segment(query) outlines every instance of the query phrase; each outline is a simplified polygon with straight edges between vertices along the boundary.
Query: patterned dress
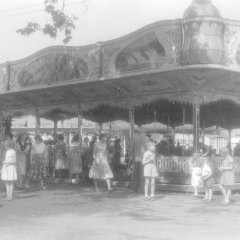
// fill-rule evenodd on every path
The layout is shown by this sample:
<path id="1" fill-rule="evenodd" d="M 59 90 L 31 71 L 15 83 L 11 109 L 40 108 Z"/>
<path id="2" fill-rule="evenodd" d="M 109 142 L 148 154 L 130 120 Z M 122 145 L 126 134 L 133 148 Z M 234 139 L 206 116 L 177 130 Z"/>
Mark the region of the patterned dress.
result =
<path id="1" fill-rule="evenodd" d="M 107 146 L 105 142 L 101 141 L 98 142 L 94 144 L 94 149 L 93 153 L 94 159 L 93 164 L 90 170 L 89 177 L 95 179 L 108 179 L 113 178 L 113 174 L 111 169 L 108 163 L 108 160 L 107 155 L 108 157 L 107 150 Z"/>
<path id="2" fill-rule="evenodd" d="M 220 184 L 223 185 L 227 186 L 235 184 L 234 183 L 234 175 L 233 164 L 234 160 L 233 159 L 229 154 L 223 161 L 221 166 L 224 167 L 229 167 L 232 169 L 224 170 L 222 171 L 220 180 Z"/>
<path id="3" fill-rule="evenodd" d="M 57 170 L 66 169 L 68 168 L 67 163 L 66 145 L 64 142 L 60 141 L 58 141 L 55 145 L 55 154 L 56 158 L 55 163 L 55 169 Z"/>
<path id="4" fill-rule="evenodd" d="M 26 175 L 27 163 L 26 157 L 26 153 L 25 150 L 27 146 L 26 144 L 21 142 L 22 141 L 18 141 L 16 145 L 17 161 L 17 168 L 18 176 Z"/>

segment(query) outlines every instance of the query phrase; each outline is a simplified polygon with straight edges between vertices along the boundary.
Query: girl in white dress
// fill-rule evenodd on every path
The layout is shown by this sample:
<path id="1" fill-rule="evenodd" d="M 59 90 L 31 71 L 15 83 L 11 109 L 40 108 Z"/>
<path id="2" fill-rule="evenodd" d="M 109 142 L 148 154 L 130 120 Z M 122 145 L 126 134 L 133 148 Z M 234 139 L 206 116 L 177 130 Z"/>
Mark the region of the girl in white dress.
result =
<path id="1" fill-rule="evenodd" d="M 200 186 L 201 178 L 201 174 L 202 170 L 198 165 L 198 163 L 193 161 L 193 163 L 191 160 L 190 164 L 191 172 L 191 185 L 194 189 L 194 196 L 198 196 L 198 189 Z"/>
<path id="2" fill-rule="evenodd" d="M 18 180 L 17 179 L 17 174 L 16 165 L 17 163 L 16 158 L 16 154 L 15 150 L 11 148 L 11 140 L 7 140 L 5 143 L 6 151 L 5 158 L 3 164 L 3 166 L 1 172 L 1 178 L 4 182 L 5 180 L 6 188 L 6 194 L 7 192 L 6 200 L 12 200 L 13 188 L 14 181 Z"/>
<path id="3" fill-rule="evenodd" d="M 147 152 L 146 150 L 143 156 L 143 160 L 142 163 L 144 168 L 145 186 L 145 200 L 152 199 L 150 200 L 154 200 L 155 192 L 155 179 L 159 176 L 158 173 L 156 165 L 155 148 L 155 144 L 152 142 L 148 142 L 147 145 Z M 149 198 L 149 186 L 150 188 L 151 194 Z"/>

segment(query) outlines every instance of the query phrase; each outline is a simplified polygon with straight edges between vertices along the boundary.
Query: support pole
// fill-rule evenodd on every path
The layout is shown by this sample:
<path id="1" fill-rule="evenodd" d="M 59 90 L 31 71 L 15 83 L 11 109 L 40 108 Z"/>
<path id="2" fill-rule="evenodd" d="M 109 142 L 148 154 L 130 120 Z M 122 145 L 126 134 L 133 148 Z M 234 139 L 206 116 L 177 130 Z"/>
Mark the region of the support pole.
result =
<path id="1" fill-rule="evenodd" d="M 231 134 L 232 130 L 230 128 L 229 131 L 229 139 L 228 146 L 230 155 L 233 155 L 231 144 Z"/>
<path id="2" fill-rule="evenodd" d="M 170 139 L 169 128 L 170 130 L 169 126 L 170 122 L 169 117 L 169 115 L 167 115 L 167 153 L 168 157 L 170 154 L 170 150 L 169 146 L 170 142 Z"/>
<path id="3" fill-rule="evenodd" d="M 199 153 L 199 142 L 200 118 L 200 105 L 199 96 L 194 96 L 192 109 L 193 109 L 193 141 L 194 153 Z"/>
<path id="4" fill-rule="evenodd" d="M 183 134 L 182 132 L 183 136 L 183 141 L 182 154 L 184 157 L 185 153 L 185 108 L 183 108 L 183 117 L 182 121 L 183 127 Z"/>
<path id="5" fill-rule="evenodd" d="M 78 129 L 79 145 L 79 149 L 81 153 L 82 151 L 82 111 L 80 106 L 78 106 Z"/>
<path id="6" fill-rule="evenodd" d="M 103 127 L 103 123 L 101 123 L 103 122 L 99 123 L 99 135 L 102 131 Z"/>
<path id="7" fill-rule="evenodd" d="M 36 135 L 39 135 L 40 133 L 40 118 L 38 109 L 36 109 Z"/>
<path id="8" fill-rule="evenodd" d="M 3 115 L 1 111 L 0 113 L 0 142 L 2 142 L 4 140 L 5 130 L 3 122 L 4 120 L 3 119 Z"/>
<path id="9" fill-rule="evenodd" d="M 202 143 L 204 146 L 205 142 L 205 121 L 203 121 L 203 125 L 202 134 Z"/>
<path id="10" fill-rule="evenodd" d="M 57 125 L 58 121 L 56 120 L 54 120 L 54 141 L 58 140 L 57 139 Z"/>
<path id="11" fill-rule="evenodd" d="M 129 147 L 129 158 L 130 162 L 133 162 L 134 161 L 133 148 L 134 131 L 134 108 L 130 107 L 129 110 L 129 121 L 130 125 L 129 134 L 130 138 Z"/>
<path id="12" fill-rule="evenodd" d="M 156 141 L 157 127 L 156 128 L 157 118 L 157 113 L 155 109 L 154 114 L 154 139 L 156 143 Z"/>

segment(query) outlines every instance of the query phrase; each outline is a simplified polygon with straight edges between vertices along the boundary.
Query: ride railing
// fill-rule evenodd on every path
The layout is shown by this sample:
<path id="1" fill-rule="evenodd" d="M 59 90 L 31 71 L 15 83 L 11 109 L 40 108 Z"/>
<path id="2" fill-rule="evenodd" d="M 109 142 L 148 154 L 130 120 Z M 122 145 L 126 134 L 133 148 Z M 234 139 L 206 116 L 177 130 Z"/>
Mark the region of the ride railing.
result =
<path id="1" fill-rule="evenodd" d="M 190 162 L 192 158 L 193 157 L 184 157 L 172 156 L 166 157 L 158 156 L 157 159 L 157 166 L 159 174 L 159 177 L 158 182 L 162 183 L 179 184 L 190 184 L 191 182 L 191 173 Z M 240 182 L 240 157 L 234 157 L 234 164 L 235 182 Z M 212 160 L 217 164 L 215 165 L 220 166 L 222 162 L 222 158 L 215 156 L 217 157 L 212 157 Z M 220 179 L 216 177 L 215 182 L 217 183 Z"/>

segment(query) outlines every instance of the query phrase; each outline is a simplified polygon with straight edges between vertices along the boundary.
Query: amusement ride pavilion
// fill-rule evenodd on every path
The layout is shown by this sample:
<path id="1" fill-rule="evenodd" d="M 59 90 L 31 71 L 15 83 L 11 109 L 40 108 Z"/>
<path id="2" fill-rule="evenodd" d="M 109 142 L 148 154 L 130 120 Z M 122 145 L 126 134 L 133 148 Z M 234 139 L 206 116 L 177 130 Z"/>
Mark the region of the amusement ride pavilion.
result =
<path id="1" fill-rule="evenodd" d="M 61 46 L 49 47 L 23 59 L 5 63 L 0 66 L 0 110 L 3 117 L 8 117 L 31 114 L 52 119 L 56 121 L 66 116 L 78 116 L 79 122 L 79 134 L 81 134 L 81 117 L 96 121 L 100 123 L 117 120 L 129 120 L 130 124 L 131 140 L 134 133 L 133 129 L 134 123 L 141 124 L 152 122 L 156 113 L 157 122 L 167 123 L 174 127 L 182 124 L 184 111 L 184 123 L 192 123 L 194 128 L 194 151 L 199 152 L 199 128 L 205 126 L 219 126 L 230 130 L 240 126 L 240 22 L 222 18 L 219 12 L 210 0 L 194 0 L 184 13 L 182 19 L 158 21 L 130 34 L 117 39 L 79 47 L 71 47 Z M 175 173 L 181 171 L 185 165 L 185 159 L 180 159 L 176 164 L 176 159 L 168 160 L 160 167 L 168 169 L 174 168 Z M 236 161 L 235 172 L 239 173 L 238 161 Z"/>

